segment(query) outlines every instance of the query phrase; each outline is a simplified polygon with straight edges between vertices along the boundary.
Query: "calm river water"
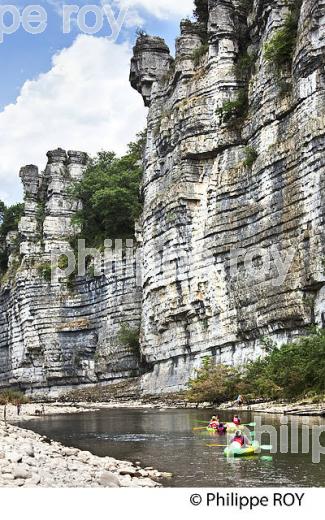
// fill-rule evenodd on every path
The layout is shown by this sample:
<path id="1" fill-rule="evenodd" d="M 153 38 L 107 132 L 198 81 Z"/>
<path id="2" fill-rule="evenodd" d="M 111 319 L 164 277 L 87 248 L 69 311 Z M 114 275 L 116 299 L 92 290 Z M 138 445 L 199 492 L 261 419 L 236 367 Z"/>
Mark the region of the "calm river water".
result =
<path id="1" fill-rule="evenodd" d="M 58 415 L 39 418 L 24 422 L 19 425 L 68 445 L 90 451 L 99 456 L 111 456 L 121 460 L 140 461 L 142 466 L 152 466 L 157 470 L 174 473 L 174 478 L 163 484 L 174 487 L 256 487 L 281 486 L 296 487 L 325 487 L 325 454 L 318 465 L 313 463 L 311 454 L 293 454 L 273 454 L 271 458 L 267 452 L 255 457 L 230 460 L 224 458 L 222 447 L 207 447 L 208 443 L 224 443 L 226 439 L 216 435 L 212 437 L 206 432 L 202 433 L 193 431 L 193 427 L 200 425 L 196 421 L 209 419 L 213 412 L 205 410 L 108 409 L 103 411 L 66 415 Z M 243 422 L 251 422 L 257 415 L 262 418 L 263 423 L 275 426 L 280 431 L 280 416 L 255 414 L 244 412 L 241 415 Z M 313 425 L 325 424 L 322 418 L 310 418 L 306 420 L 310 427 L 310 439 Z M 297 417 L 289 419 L 299 424 L 299 444 L 301 444 L 302 418 Z M 229 412 L 222 412 L 223 420 L 231 420 L 232 416 Z M 269 444 L 269 437 L 265 436 L 262 441 Z M 325 446 L 325 437 L 323 433 L 322 442 Z"/>

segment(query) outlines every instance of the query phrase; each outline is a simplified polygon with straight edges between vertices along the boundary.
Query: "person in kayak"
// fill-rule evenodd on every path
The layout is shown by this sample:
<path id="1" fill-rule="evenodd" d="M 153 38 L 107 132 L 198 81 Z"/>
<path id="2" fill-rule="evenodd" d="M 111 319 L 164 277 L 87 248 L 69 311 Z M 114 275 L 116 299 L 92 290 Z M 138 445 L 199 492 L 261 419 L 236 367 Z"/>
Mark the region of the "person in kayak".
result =
<path id="1" fill-rule="evenodd" d="M 239 430 L 237 430 L 234 437 L 231 439 L 230 443 L 237 443 L 239 444 L 241 448 L 246 448 L 246 447 L 251 445 L 251 443 L 247 436 L 246 436 Z"/>
<path id="2" fill-rule="evenodd" d="M 233 419 L 233 423 L 237 426 L 240 426 L 241 422 L 240 417 L 239 419 L 238 415 L 235 415 Z"/>
<path id="3" fill-rule="evenodd" d="M 211 428 L 217 430 L 218 428 L 219 423 L 216 416 L 213 416 L 208 426 L 208 428 Z"/>
<path id="4" fill-rule="evenodd" d="M 226 434 L 227 430 L 227 426 L 225 425 L 221 422 L 218 425 L 218 426 L 217 430 L 219 434 L 224 435 Z"/>

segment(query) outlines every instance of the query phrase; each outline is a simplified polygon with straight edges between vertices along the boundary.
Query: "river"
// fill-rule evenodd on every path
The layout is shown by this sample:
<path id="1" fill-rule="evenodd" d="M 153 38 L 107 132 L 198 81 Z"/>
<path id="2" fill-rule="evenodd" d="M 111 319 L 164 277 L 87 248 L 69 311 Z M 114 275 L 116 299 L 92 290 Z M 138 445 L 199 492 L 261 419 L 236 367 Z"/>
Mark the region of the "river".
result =
<path id="1" fill-rule="evenodd" d="M 173 473 L 174 477 L 163 484 L 172 487 L 274 487 L 282 486 L 291 487 L 325 487 L 325 456 L 323 455 L 320 463 L 313 463 L 311 454 L 301 454 L 302 428 L 302 417 L 293 417 L 288 421 L 298 423 L 299 441 L 299 453 L 277 453 L 272 455 L 268 452 L 249 458 L 225 459 L 222 447 L 207 447 L 209 443 L 225 443 L 225 437 L 192 430 L 200 424 L 196 421 L 208 420 L 212 412 L 205 410 L 190 410 L 127 409 L 108 409 L 77 414 L 47 416 L 20 423 L 21 426 L 47 436 L 66 445 L 90 451 L 99 456 L 109 456 L 122 460 L 139 461 L 143 467 L 151 466 L 160 471 Z M 279 434 L 281 416 L 243 412 L 241 416 L 242 420 L 249 423 L 259 416 L 264 424 L 273 425 Z M 310 429 L 308 435 L 311 440 L 313 426 L 324 424 L 324 418 L 305 418 Z M 229 412 L 222 412 L 222 419 L 231 420 L 232 416 Z M 265 435 L 262 442 L 269 443 L 269 436 Z M 325 434 L 322 434 L 321 442 L 325 445 Z"/>

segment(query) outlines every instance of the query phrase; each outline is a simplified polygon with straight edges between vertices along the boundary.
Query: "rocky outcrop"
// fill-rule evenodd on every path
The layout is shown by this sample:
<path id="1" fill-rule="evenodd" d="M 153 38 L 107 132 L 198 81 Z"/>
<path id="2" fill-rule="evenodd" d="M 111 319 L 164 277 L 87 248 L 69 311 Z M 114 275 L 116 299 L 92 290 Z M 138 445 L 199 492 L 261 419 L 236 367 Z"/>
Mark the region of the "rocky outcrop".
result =
<path id="1" fill-rule="evenodd" d="M 146 36 L 140 36 L 137 43 L 133 57 L 131 61 L 130 82 L 133 88 L 140 92 L 144 100 L 145 106 L 149 106 L 151 98 L 153 85 L 157 83 L 157 79 L 161 79 L 168 73 L 172 66 L 173 60 L 168 47 L 162 38 L 156 37 L 147 38 Z"/>
<path id="2" fill-rule="evenodd" d="M 35 165 L 22 168 L 20 173 L 25 193 L 25 214 L 21 220 L 9 262 L 8 272 L 2 279 L 0 295 L 0 387 L 12 386 L 19 387 L 30 393 L 46 392 L 55 396 L 62 387 L 66 389 L 80 384 L 91 384 L 122 379 L 140 374 L 140 364 L 139 353 L 120 340 L 120 330 L 123 325 L 132 329 L 140 326 L 141 291 L 136 276 L 136 266 L 132 258 L 121 261 L 112 254 L 112 268 L 105 275 L 94 277 L 90 269 L 85 276 L 68 277 L 56 276 L 61 253 L 73 253 L 69 241 L 79 230 L 72 220 L 80 204 L 71 195 L 72 184 L 81 178 L 87 163 L 87 154 L 59 149 L 48 153 L 48 163 L 44 172 L 40 173 Z"/>
<path id="3" fill-rule="evenodd" d="M 303 0 L 299 16 L 299 24 L 292 66 L 279 69 L 265 60 L 265 46 L 283 25 L 293 5 L 282 0 L 245 2 L 237 0 L 209 0 L 209 20 L 205 35 L 201 25 L 185 21 L 181 25 L 181 37 L 177 40 L 175 61 L 164 76 L 165 65 L 152 54 L 152 67 L 149 49 L 155 46 L 156 39 L 142 36 L 133 50 L 138 68 L 132 67 L 132 84 L 140 91 L 149 107 L 147 149 L 145 154 L 143 232 L 143 281 L 142 346 L 145 358 L 155 366 L 153 372 L 143 377 L 143 390 L 150 393 L 176 390 L 184 385 L 205 356 L 211 356 L 218 362 L 240 364 L 262 353 L 264 337 L 282 343 L 305 333 L 310 324 L 325 325 L 324 228 L 324 105 L 324 27 L 325 5 L 322 0 Z M 150 68 L 150 96 L 142 79 Z M 288 266 L 280 275 L 284 260 Z"/>

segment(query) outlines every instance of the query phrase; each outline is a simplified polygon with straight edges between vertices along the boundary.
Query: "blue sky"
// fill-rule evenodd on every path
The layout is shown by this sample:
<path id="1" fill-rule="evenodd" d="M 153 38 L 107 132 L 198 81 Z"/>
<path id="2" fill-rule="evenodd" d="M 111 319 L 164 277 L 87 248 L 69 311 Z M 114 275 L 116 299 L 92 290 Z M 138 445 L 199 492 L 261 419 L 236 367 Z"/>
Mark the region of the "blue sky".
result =
<path id="1" fill-rule="evenodd" d="M 0 45 L 0 65 L 3 72 L 0 90 L 0 140 L 2 155 L 0 166 L 0 198 L 10 203 L 20 199 L 22 195 L 18 175 L 20 166 L 31 163 L 44 167 L 46 150 L 58 147 L 82 149 L 92 154 L 101 149 L 113 149 L 120 153 L 124 151 L 127 143 L 145 124 L 146 111 L 139 95 L 132 90 L 128 83 L 129 61 L 137 27 L 142 27 L 149 33 L 164 37 L 174 53 L 174 41 L 179 32 L 179 21 L 192 11 L 192 0 L 81 0 L 40 0 L 12 2 L 0 0 L 0 6 L 13 5 L 22 13 L 27 5 L 40 5 L 45 9 L 47 16 L 47 26 L 42 34 L 30 35 L 22 27 L 12 34 L 4 35 L 4 41 Z M 108 21 L 104 20 L 103 29 L 94 35 L 84 34 L 74 22 L 70 34 L 63 34 L 62 5 L 72 4 L 80 6 L 109 4 L 117 17 L 122 8 L 128 8 L 125 20 L 116 42 L 112 42 L 108 38 L 111 32 Z M 88 14 L 87 21 L 91 26 L 95 21 L 94 16 Z M 9 14 L 2 20 L 9 25 L 13 22 Z"/>

